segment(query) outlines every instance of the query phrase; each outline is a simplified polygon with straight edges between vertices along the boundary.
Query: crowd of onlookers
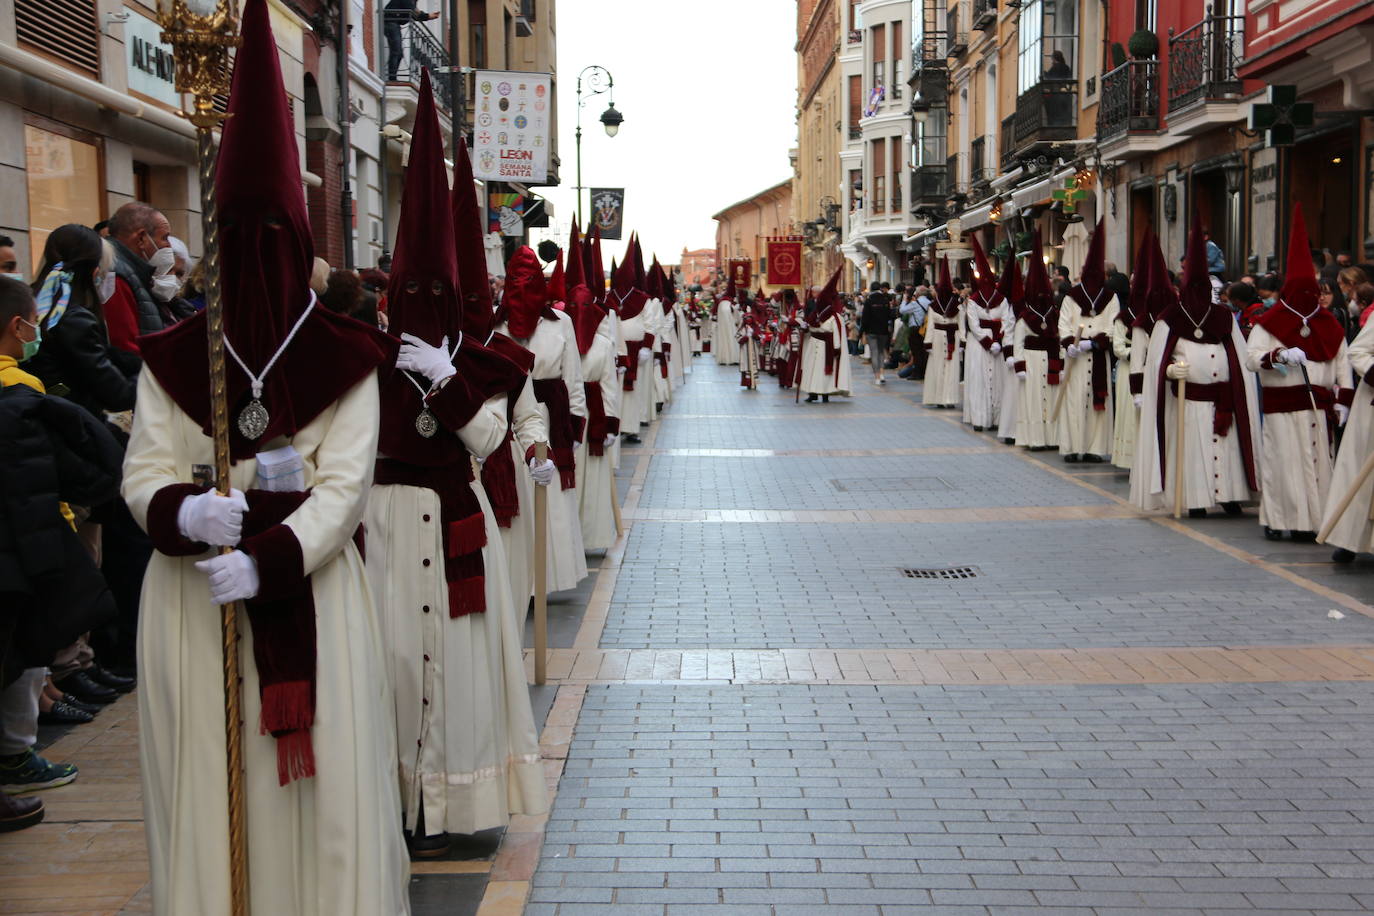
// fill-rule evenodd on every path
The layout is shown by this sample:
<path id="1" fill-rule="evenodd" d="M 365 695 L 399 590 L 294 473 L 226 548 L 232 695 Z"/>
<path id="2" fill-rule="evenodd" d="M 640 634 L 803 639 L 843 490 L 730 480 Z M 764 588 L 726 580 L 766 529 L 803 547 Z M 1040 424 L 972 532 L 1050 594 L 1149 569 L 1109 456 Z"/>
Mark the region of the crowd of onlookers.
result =
<path id="1" fill-rule="evenodd" d="M 74 727 L 93 721 L 105 708 L 136 687 L 136 635 L 142 578 L 153 547 L 118 495 L 124 448 L 131 428 L 141 364 L 138 337 L 167 328 L 205 307 L 204 264 L 195 262 L 161 211 L 132 201 L 97 226 L 66 224 L 46 235 L 35 275 L 25 275 L 13 240 L 0 234 L 0 441 L 6 471 L 0 483 L 0 832 L 30 826 L 43 818 L 42 803 L 30 793 L 69 784 L 79 775 L 75 763 L 47 761 L 38 749 L 40 726 Z M 388 263 L 360 272 L 332 268 L 317 258 L 311 286 L 324 307 L 384 327 Z"/>

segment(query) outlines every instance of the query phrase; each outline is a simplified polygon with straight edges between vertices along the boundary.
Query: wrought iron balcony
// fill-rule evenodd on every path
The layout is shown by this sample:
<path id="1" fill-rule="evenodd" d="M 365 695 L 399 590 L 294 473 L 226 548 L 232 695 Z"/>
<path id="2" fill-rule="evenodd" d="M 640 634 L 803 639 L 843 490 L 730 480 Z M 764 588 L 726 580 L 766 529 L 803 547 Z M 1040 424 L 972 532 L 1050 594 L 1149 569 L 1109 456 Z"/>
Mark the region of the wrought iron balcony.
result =
<path id="1" fill-rule="evenodd" d="M 985 31 L 996 26 L 997 10 L 996 0 L 973 0 L 972 13 L 972 29 L 980 31 Z"/>
<path id="2" fill-rule="evenodd" d="M 1104 75 L 1102 79 L 1102 94 L 1098 109 L 1097 130 L 1100 140 L 1135 131 L 1154 131 L 1158 129 L 1160 106 L 1159 61 L 1151 59 L 1129 61 Z"/>
<path id="3" fill-rule="evenodd" d="M 1195 26 L 1169 38 L 1169 107 L 1172 112 L 1200 101 L 1240 97 L 1243 85 L 1237 75 L 1237 67 L 1244 59 L 1244 16 L 1216 16 L 1209 5 L 1205 18 Z"/>
<path id="4" fill-rule="evenodd" d="M 856 124 L 851 124 L 848 129 L 848 140 L 859 140 L 862 136 L 862 129 Z"/>
<path id="5" fill-rule="evenodd" d="M 970 145 L 969 158 L 970 170 L 975 173 L 982 171 L 984 167 L 986 140 L 986 136 L 979 136 L 972 141 Z"/>
<path id="6" fill-rule="evenodd" d="M 1000 132 L 1000 162 L 1003 172 L 1010 170 L 1015 164 L 1016 143 L 1014 136 L 1015 112 L 1001 121 Z"/>
<path id="7" fill-rule="evenodd" d="M 968 46 L 968 37 L 967 32 L 961 30 L 965 16 L 961 15 L 963 2 L 959 2 L 950 4 L 946 16 L 946 35 L 948 39 L 947 55 L 953 58 L 960 57 L 966 53 Z"/>
<path id="8" fill-rule="evenodd" d="M 419 90 L 423 69 L 429 69 L 436 104 L 448 112 L 452 110 L 452 86 L 448 71 L 450 60 L 448 53 L 433 34 L 421 22 L 409 22 L 402 27 L 403 51 L 401 62 L 395 76 L 388 79 L 389 83 L 406 83 Z"/>
<path id="9" fill-rule="evenodd" d="M 1072 79 L 1046 79 L 1018 96 L 1013 128 L 1014 140 L 1017 147 L 1039 142 L 1058 142 L 1074 139 L 1077 113 L 1077 82 Z"/>

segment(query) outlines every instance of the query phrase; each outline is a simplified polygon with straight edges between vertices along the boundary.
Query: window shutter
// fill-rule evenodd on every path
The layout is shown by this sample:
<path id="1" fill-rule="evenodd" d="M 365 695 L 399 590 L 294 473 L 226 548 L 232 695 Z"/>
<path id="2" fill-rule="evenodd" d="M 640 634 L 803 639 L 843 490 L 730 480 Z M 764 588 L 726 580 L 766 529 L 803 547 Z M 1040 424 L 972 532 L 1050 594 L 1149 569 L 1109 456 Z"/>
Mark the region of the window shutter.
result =
<path id="1" fill-rule="evenodd" d="M 851 128 L 858 129 L 862 114 L 863 104 L 862 76 L 852 74 L 849 78 L 849 124 Z"/>
<path id="2" fill-rule="evenodd" d="M 42 53 L 71 68 L 98 79 L 100 75 L 100 59 L 95 0 L 14 0 L 17 37 L 20 43 L 28 48 Z"/>

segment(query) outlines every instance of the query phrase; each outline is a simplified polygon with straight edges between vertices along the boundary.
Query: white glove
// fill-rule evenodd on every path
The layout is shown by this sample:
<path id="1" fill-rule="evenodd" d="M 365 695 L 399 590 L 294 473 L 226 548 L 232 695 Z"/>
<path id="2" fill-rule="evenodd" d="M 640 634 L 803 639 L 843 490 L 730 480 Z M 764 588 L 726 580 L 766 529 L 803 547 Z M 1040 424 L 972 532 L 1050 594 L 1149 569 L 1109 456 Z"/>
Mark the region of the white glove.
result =
<path id="1" fill-rule="evenodd" d="M 608 433 L 605 437 L 603 443 L 603 448 L 612 448 L 618 439 L 617 433 Z"/>
<path id="2" fill-rule="evenodd" d="M 1143 401 L 1143 394 L 1134 394 L 1132 397 L 1133 403 L 1136 408 L 1141 408 Z"/>
<path id="3" fill-rule="evenodd" d="M 1339 426 L 1345 426 L 1350 414 L 1350 408 L 1345 405 L 1337 403 L 1334 406 L 1337 416 Z"/>
<path id="4" fill-rule="evenodd" d="M 999 342 L 993 342 L 990 348 L 990 352 L 995 355 L 1001 353 L 1002 347 Z"/>
<path id="5" fill-rule="evenodd" d="M 798 323 L 800 328 L 804 330 L 809 328 L 808 323 L 804 320 L 799 320 Z"/>
<path id="6" fill-rule="evenodd" d="M 1291 348 L 1280 351 L 1280 360 L 1287 365 L 1304 365 L 1308 362 L 1308 358 L 1305 352 L 1300 348 Z"/>
<path id="7" fill-rule="evenodd" d="M 1022 382 L 1026 381 L 1027 377 L 1027 373 L 1024 371 L 1019 371 L 1015 373 L 1015 374 L 1018 381 Z"/>
<path id="8" fill-rule="evenodd" d="M 222 605 L 255 597 L 260 590 L 260 580 L 255 560 L 245 552 L 237 551 L 196 562 L 195 567 L 209 577 L 210 596 L 213 604 Z"/>
<path id="9" fill-rule="evenodd" d="M 624 376 L 627 371 L 627 367 L 617 365 L 615 369 L 617 376 Z"/>
<path id="10" fill-rule="evenodd" d="M 753 338 L 753 328 L 746 328 L 744 333 L 746 338 Z"/>
<path id="11" fill-rule="evenodd" d="M 1189 364 L 1185 362 L 1180 361 L 1171 363 L 1166 369 L 1166 376 L 1172 380 L 1186 380 L 1188 376 Z"/>
<path id="12" fill-rule="evenodd" d="M 641 364 L 650 362 L 653 356 L 653 353 L 650 347 L 644 346 L 639 351 L 638 360 Z"/>
<path id="13" fill-rule="evenodd" d="M 1008 356 L 1005 360 L 1007 367 L 1014 369 L 1015 363 L 1016 361 L 1014 356 Z"/>
<path id="14" fill-rule="evenodd" d="M 201 494 L 186 497 L 179 506 L 177 521 L 180 533 L 189 540 L 206 543 L 215 546 L 236 546 L 241 538 L 242 518 L 248 507 L 244 493 L 236 489 L 230 491 L 230 496 L 222 497 L 214 489 Z"/>
<path id="15" fill-rule="evenodd" d="M 435 384 L 457 373 L 448 351 L 449 343 L 447 336 L 444 337 L 440 347 L 434 347 L 413 335 L 406 333 L 401 335 L 402 345 L 399 352 L 396 365 L 398 369 L 413 371 L 423 375 Z"/>
<path id="16" fill-rule="evenodd" d="M 1065 351 L 1067 356 L 1071 358 L 1077 358 L 1080 354 L 1079 345 L 1071 343 L 1067 346 Z"/>
<path id="17" fill-rule="evenodd" d="M 547 487 L 553 480 L 556 474 L 556 468 L 552 460 L 546 458 L 542 463 L 536 458 L 531 458 L 529 462 L 530 473 L 536 484 Z"/>
<path id="18" fill-rule="evenodd" d="M 1093 349 L 1093 341 L 1089 339 L 1083 339 L 1078 344 L 1078 348 L 1081 355 L 1085 355 Z"/>

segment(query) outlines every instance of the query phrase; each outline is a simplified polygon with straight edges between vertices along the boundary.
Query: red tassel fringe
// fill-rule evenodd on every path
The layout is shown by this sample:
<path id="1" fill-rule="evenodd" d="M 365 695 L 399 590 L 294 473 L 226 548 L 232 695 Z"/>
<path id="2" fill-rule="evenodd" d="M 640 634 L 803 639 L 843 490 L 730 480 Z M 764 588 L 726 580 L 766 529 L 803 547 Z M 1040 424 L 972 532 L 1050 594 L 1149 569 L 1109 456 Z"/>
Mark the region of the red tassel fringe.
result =
<path id="1" fill-rule="evenodd" d="M 313 685 L 307 681 L 289 681 L 265 686 L 260 689 L 261 707 L 261 730 L 265 733 L 274 733 L 310 728 L 313 724 Z"/>
<path id="2" fill-rule="evenodd" d="M 484 576 L 476 576 L 448 583 L 450 617 L 454 619 L 474 613 L 484 613 L 486 609 L 485 586 Z"/>
<path id="3" fill-rule="evenodd" d="M 447 553 L 450 558 L 479 551 L 486 546 L 487 541 L 484 518 L 480 513 L 449 523 L 447 543 Z"/>
<path id="4" fill-rule="evenodd" d="M 291 781 L 313 777 L 316 772 L 316 765 L 311 737 L 309 729 L 298 729 L 274 735 L 276 742 L 279 785 L 284 787 Z"/>

